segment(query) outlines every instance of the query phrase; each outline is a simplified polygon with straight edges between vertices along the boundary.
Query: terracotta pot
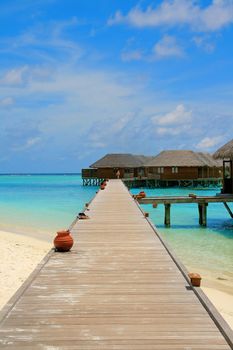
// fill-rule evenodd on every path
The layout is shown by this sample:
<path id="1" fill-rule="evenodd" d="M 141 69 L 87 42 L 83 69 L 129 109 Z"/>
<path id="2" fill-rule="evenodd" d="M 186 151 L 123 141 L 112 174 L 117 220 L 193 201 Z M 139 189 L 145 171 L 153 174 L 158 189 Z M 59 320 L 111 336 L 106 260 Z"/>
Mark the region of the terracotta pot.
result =
<path id="1" fill-rule="evenodd" d="M 71 235 L 69 230 L 62 230 L 57 232 L 57 235 L 54 240 L 54 245 L 57 251 L 63 252 L 67 252 L 68 251 L 72 248 L 73 244 L 73 239 Z"/>
<path id="2" fill-rule="evenodd" d="M 201 276 L 197 273 L 190 273 L 188 274 L 190 278 L 190 280 L 192 285 L 196 287 L 200 287 L 201 283 Z"/>
<path id="3" fill-rule="evenodd" d="M 139 192 L 140 199 L 141 198 L 145 198 L 146 197 L 146 193 L 143 191 Z"/>
<path id="4" fill-rule="evenodd" d="M 144 215 L 145 217 L 149 217 L 149 213 L 147 212 L 145 212 Z"/>
<path id="5" fill-rule="evenodd" d="M 101 184 L 100 189 L 103 190 L 105 189 L 105 185 Z"/>
<path id="6" fill-rule="evenodd" d="M 135 197 L 136 201 L 138 199 L 144 198 L 140 195 L 136 195 Z"/>

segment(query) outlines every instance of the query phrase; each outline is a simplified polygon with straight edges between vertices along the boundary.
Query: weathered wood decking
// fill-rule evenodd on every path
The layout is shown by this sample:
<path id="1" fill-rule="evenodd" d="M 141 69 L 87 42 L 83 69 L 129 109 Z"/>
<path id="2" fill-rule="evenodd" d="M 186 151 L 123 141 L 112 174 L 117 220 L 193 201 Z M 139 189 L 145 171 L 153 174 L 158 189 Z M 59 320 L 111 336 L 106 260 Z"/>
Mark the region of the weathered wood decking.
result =
<path id="1" fill-rule="evenodd" d="M 115 349 L 119 350 L 186 349 L 213 349 L 218 350 L 231 348 L 187 282 L 184 276 L 141 211 L 129 194 L 126 188 L 120 180 L 113 180 L 108 183 L 106 190 L 99 192 L 89 207 L 90 220 L 79 220 L 74 226 L 72 231 L 76 243 L 70 253 L 51 253 L 24 286 L 2 311 L 2 321 L 0 325 L 0 349 L 27 349 L 50 350 L 71 349 L 92 350 L 97 349 L 106 350 Z"/>

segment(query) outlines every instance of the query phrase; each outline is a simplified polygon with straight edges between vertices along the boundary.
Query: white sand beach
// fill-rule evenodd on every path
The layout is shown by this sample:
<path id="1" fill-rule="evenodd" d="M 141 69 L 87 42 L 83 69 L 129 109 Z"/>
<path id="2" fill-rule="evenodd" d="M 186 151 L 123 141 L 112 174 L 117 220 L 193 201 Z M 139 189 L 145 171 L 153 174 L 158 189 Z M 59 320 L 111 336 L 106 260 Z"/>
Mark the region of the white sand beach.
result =
<path id="1" fill-rule="evenodd" d="M 48 241 L 44 241 L 37 238 L 15 233 L 0 231 L 1 260 L 0 271 L 0 310 L 22 284 L 26 280 L 29 275 L 52 247 L 52 240 L 47 236 Z M 231 327 L 233 328 L 233 295 L 216 289 L 204 286 L 203 289 L 211 301 Z"/>
<path id="2" fill-rule="evenodd" d="M 209 299 L 211 301 L 222 316 L 230 326 L 233 330 L 233 294 L 231 294 L 215 289 L 207 287 L 202 287 L 202 289 L 205 293 Z"/>
<path id="3" fill-rule="evenodd" d="M 40 240 L 36 238 L 15 233 L 0 231 L 1 260 L 0 269 L 0 310 L 27 278 L 29 275 L 52 247 L 52 243 Z"/>

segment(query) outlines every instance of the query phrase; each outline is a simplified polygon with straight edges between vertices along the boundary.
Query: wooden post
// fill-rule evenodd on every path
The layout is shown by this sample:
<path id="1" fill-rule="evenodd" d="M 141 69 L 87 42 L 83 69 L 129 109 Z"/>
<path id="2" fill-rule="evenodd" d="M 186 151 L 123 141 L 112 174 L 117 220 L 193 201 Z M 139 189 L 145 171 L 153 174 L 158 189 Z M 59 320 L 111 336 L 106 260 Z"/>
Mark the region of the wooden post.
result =
<path id="1" fill-rule="evenodd" d="M 198 204 L 199 216 L 199 224 L 202 226 L 206 226 L 207 224 L 207 207 L 208 203 L 201 203 L 203 204 Z"/>
<path id="2" fill-rule="evenodd" d="M 165 208 L 165 214 L 164 223 L 166 227 L 170 227 L 170 210 L 171 204 L 164 204 Z"/>
<path id="3" fill-rule="evenodd" d="M 203 219 L 203 226 L 207 226 L 207 209 L 208 203 L 206 203 L 202 205 Z"/>
<path id="4" fill-rule="evenodd" d="M 198 207 L 199 217 L 199 225 L 202 225 L 202 215 L 201 204 L 198 203 Z"/>

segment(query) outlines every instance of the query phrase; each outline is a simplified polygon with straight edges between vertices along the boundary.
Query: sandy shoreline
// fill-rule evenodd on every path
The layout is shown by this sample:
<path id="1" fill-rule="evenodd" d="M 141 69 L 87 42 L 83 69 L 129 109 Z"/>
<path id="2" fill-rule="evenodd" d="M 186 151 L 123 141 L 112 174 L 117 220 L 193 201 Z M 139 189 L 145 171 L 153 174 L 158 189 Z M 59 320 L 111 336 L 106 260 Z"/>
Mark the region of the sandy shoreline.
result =
<path id="1" fill-rule="evenodd" d="M 44 257 L 51 248 L 52 244 L 48 242 L 32 237 L 22 235 L 15 233 L 0 231 L 1 260 L 0 269 L 0 310 L 5 305 L 10 298 L 18 289 L 37 265 Z"/>
<path id="2" fill-rule="evenodd" d="M 219 291 L 219 290 L 207 287 L 202 287 L 202 289 L 205 293 L 209 299 L 211 301 L 222 316 L 230 326 L 233 330 L 233 295 L 225 292 Z"/>
<path id="3" fill-rule="evenodd" d="M 5 305 L 10 298 L 17 290 L 27 278 L 29 275 L 52 247 L 52 241 L 50 237 L 44 236 L 45 240 L 41 240 L 37 238 L 15 233 L 0 231 L 1 260 L 0 269 L 0 309 Z M 208 285 L 208 281 L 202 289 L 224 318 L 233 329 L 233 290 L 231 294 L 221 290 L 214 289 L 212 284 Z"/>

